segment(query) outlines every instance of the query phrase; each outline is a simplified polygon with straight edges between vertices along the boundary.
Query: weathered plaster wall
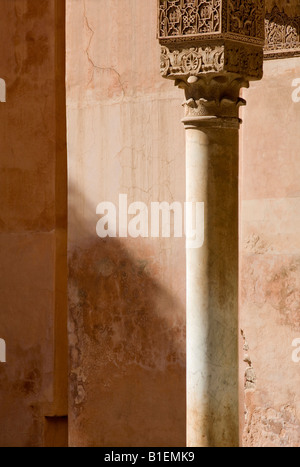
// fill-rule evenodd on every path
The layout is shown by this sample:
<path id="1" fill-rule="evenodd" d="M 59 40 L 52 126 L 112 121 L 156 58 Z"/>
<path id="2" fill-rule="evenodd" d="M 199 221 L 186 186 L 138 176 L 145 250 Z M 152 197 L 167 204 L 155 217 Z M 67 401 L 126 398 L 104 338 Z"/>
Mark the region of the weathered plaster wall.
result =
<path id="1" fill-rule="evenodd" d="M 293 340 L 300 337 L 300 137 L 299 129 L 300 119 L 300 102 L 295 102 L 296 88 L 292 86 L 295 79 L 300 78 L 300 58 L 265 62 L 264 78 L 261 82 L 255 83 L 244 93 L 248 104 L 243 113 L 241 164 L 241 194 L 242 198 L 241 215 L 241 323 L 245 341 L 244 357 L 246 361 L 241 363 L 241 387 L 246 386 L 244 397 L 246 415 L 242 441 L 247 446 L 300 446 L 300 363 L 292 362 Z"/>
<path id="2" fill-rule="evenodd" d="M 156 40 L 156 2 L 133 0 L 67 0 L 67 56 L 69 172 L 69 305 L 70 357 L 70 445 L 96 446 L 180 446 L 185 444 L 185 260 L 184 239 L 99 239 L 96 235 L 96 205 L 102 201 L 113 201 L 117 206 L 119 193 L 128 193 L 128 201 L 184 201 L 185 191 L 184 154 L 184 130 L 180 122 L 182 94 L 159 76 L 159 47 Z M 66 414 L 66 257 L 66 176 L 64 82 L 64 9 L 62 0 L 1 0 L 0 39 L 0 75 L 7 83 L 7 103 L 0 103 L 0 291 L 0 336 L 7 342 L 7 365 L 0 364 L 0 446 L 36 446 L 65 444 L 66 418 L 55 418 Z M 247 446 L 299 446 L 300 433 L 299 364 L 292 361 L 292 341 L 300 336 L 299 305 L 300 192 L 299 131 L 300 103 L 292 101 L 292 81 L 300 76 L 299 58 L 265 63 L 265 78 L 244 93 L 249 105 L 243 111 L 241 147 L 241 294 L 240 323 L 242 331 L 240 360 L 243 444 Z"/>
<path id="3" fill-rule="evenodd" d="M 185 264 L 184 240 L 116 239 L 100 240 L 96 235 L 96 206 L 102 201 L 118 202 L 118 193 L 127 193 L 129 201 L 184 201 L 184 131 L 180 122 L 182 94 L 159 76 L 159 48 L 155 37 L 156 23 L 156 2 L 133 0 L 67 0 L 67 93 L 69 184 L 69 257 L 70 405 L 70 437 L 72 446 L 179 446 L 185 444 Z M 248 104 L 243 113 L 241 148 L 241 292 L 240 323 L 243 334 L 241 341 L 241 421 L 243 443 L 250 446 L 299 445 L 299 364 L 292 362 L 292 340 L 300 336 L 299 321 L 299 155 L 299 105 L 292 101 L 292 81 L 300 75 L 299 58 L 265 63 L 265 80 L 253 84 L 245 94 Z"/>
<path id="4" fill-rule="evenodd" d="M 156 39 L 156 2 L 133 0 L 67 0 L 67 92 L 69 187 L 69 314 L 71 379 L 70 402 L 70 439 L 73 446 L 185 446 L 185 258 L 184 239 L 99 239 L 96 234 L 96 206 L 104 200 L 117 204 L 119 193 L 128 194 L 128 202 L 141 201 L 150 206 L 150 201 L 184 202 L 185 190 L 184 129 L 180 122 L 182 95 L 169 83 L 162 80 L 159 73 L 159 46 Z"/>
<path id="5" fill-rule="evenodd" d="M 18 446 L 40 446 L 48 442 L 44 438 L 44 416 L 62 415 L 66 413 L 66 342 L 64 329 L 66 302 L 66 167 L 64 92 L 64 13 L 63 2 L 52 0 L 1 0 L 0 35 L 0 75 L 7 83 L 7 102 L 0 104 L 0 271 L 0 336 L 7 341 L 7 364 L 0 364 L 0 445 L 5 447 Z"/>

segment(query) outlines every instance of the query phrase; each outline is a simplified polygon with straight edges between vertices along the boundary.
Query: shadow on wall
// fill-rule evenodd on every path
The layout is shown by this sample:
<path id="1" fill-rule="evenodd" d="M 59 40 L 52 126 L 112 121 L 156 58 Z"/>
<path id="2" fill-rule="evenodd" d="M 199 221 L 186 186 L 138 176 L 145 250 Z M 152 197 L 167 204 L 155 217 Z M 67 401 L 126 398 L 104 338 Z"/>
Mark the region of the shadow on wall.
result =
<path id="1" fill-rule="evenodd" d="M 95 215 L 95 230 L 88 232 L 77 208 L 80 196 L 71 185 L 69 189 L 70 209 L 70 229 L 75 226 L 83 241 L 75 245 L 69 242 L 69 329 L 71 394 L 70 399 L 70 436 L 71 446 L 104 446 L 108 447 L 131 446 L 185 446 L 186 438 L 185 311 L 181 303 L 160 284 L 159 277 L 164 266 L 157 257 L 157 243 L 135 239 L 136 251 L 129 253 L 128 243 L 134 240 L 101 239 L 96 236 L 96 224 L 100 217 Z M 182 281 L 186 277 L 183 268 Z M 90 209 L 91 215 L 97 210 Z"/>

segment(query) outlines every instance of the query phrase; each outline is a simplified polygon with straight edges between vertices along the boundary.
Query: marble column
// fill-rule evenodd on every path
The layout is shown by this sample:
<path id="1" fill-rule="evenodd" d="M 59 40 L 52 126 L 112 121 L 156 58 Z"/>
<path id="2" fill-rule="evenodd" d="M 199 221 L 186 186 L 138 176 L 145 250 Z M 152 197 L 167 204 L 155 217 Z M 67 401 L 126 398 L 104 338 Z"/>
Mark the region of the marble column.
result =
<path id="1" fill-rule="evenodd" d="M 186 253 L 187 269 L 186 285 L 187 291 L 186 313 L 187 317 L 187 446 L 192 447 L 226 447 L 239 446 L 238 360 L 238 186 L 240 107 L 246 103 L 240 96 L 241 88 L 249 86 L 249 81 L 262 78 L 264 31 L 264 2 L 260 0 L 250 1 L 241 7 L 241 2 L 212 1 L 159 0 L 159 38 L 161 45 L 161 73 L 163 77 L 174 80 L 176 85 L 185 91 L 185 115 L 183 120 L 186 130 L 186 181 L 187 201 L 204 203 L 204 244 L 199 248 L 188 248 Z"/>
<path id="2" fill-rule="evenodd" d="M 202 247 L 197 249 L 188 248 L 186 253 L 187 269 L 186 285 L 187 289 L 187 441 L 189 446 L 238 446 L 238 281 L 238 131 L 240 123 L 238 117 L 228 117 L 196 116 L 195 111 L 192 117 L 186 116 L 183 121 L 186 129 L 186 192 L 187 201 L 204 203 L 205 209 L 204 242 Z M 233 112 L 237 113 L 236 102 L 231 103 Z"/>

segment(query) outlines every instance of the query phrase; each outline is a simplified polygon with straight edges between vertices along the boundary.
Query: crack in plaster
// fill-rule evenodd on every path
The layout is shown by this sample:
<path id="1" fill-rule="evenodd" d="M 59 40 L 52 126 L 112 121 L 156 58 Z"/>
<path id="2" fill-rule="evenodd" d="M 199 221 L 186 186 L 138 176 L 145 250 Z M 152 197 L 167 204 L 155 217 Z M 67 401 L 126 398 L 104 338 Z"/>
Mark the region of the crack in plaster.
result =
<path id="1" fill-rule="evenodd" d="M 120 73 L 113 67 L 99 67 L 101 66 L 95 64 L 90 54 L 90 49 L 91 45 L 95 32 L 90 25 L 90 23 L 87 16 L 87 12 L 86 1 L 84 0 L 84 19 L 87 27 L 90 32 L 90 37 L 88 45 L 85 51 L 86 54 L 89 62 L 93 68 L 102 71 L 110 71 L 116 74 L 120 87 L 122 91 L 122 99 L 126 98 L 125 97 L 125 90 L 122 82 Z M 88 86 L 90 85 L 93 79 L 94 75 L 93 75 L 88 84 Z"/>

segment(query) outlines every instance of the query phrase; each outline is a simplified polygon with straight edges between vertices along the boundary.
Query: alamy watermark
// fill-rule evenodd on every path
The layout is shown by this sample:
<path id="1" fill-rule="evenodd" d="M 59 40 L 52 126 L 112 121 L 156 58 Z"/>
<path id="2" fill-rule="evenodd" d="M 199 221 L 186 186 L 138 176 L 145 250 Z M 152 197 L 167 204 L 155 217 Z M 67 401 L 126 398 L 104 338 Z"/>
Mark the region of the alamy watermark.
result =
<path id="1" fill-rule="evenodd" d="M 0 363 L 6 363 L 6 343 L 4 339 L 0 339 Z"/>
<path id="2" fill-rule="evenodd" d="M 295 349 L 292 353 L 292 361 L 295 363 L 300 363 L 300 338 L 295 338 L 292 343 L 292 347 L 295 347 Z"/>
<path id="3" fill-rule="evenodd" d="M 133 202 L 128 207 L 128 198 L 126 194 L 120 194 L 118 209 L 114 203 L 108 202 L 102 202 L 97 206 L 96 213 L 102 217 L 97 223 L 96 229 L 97 235 L 101 238 L 111 237 L 128 238 L 126 237 L 136 238 L 140 237 L 145 238 L 160 238 L 158 237 L 169 238 L 173 235 L 176 238 L 182 238 L 184 234 L 186 238 L 186 247 L 193 249 L 202 248 L 204 241 L 204 202 L 185 202 L 184 205 L 179 202 L 167 203 L 169 202 L 151 202 L 150 209 L 144 202 Z"/>
<path id="4" fill-rule="evenodd" d="M 299 103 L 300 101 L 300 78 L 295 78 L 292 83 L 292 87 L 293 87 L 297 88 L 292 92 L 292 99 L 294 103 Z"/>
<path id="5" fill-rule="evenodd" d="M 4 80 L 5 79 L 0 78 L 0 101 L 1 103 L 5 103 L 6 101 L 6 84 Z"/>

